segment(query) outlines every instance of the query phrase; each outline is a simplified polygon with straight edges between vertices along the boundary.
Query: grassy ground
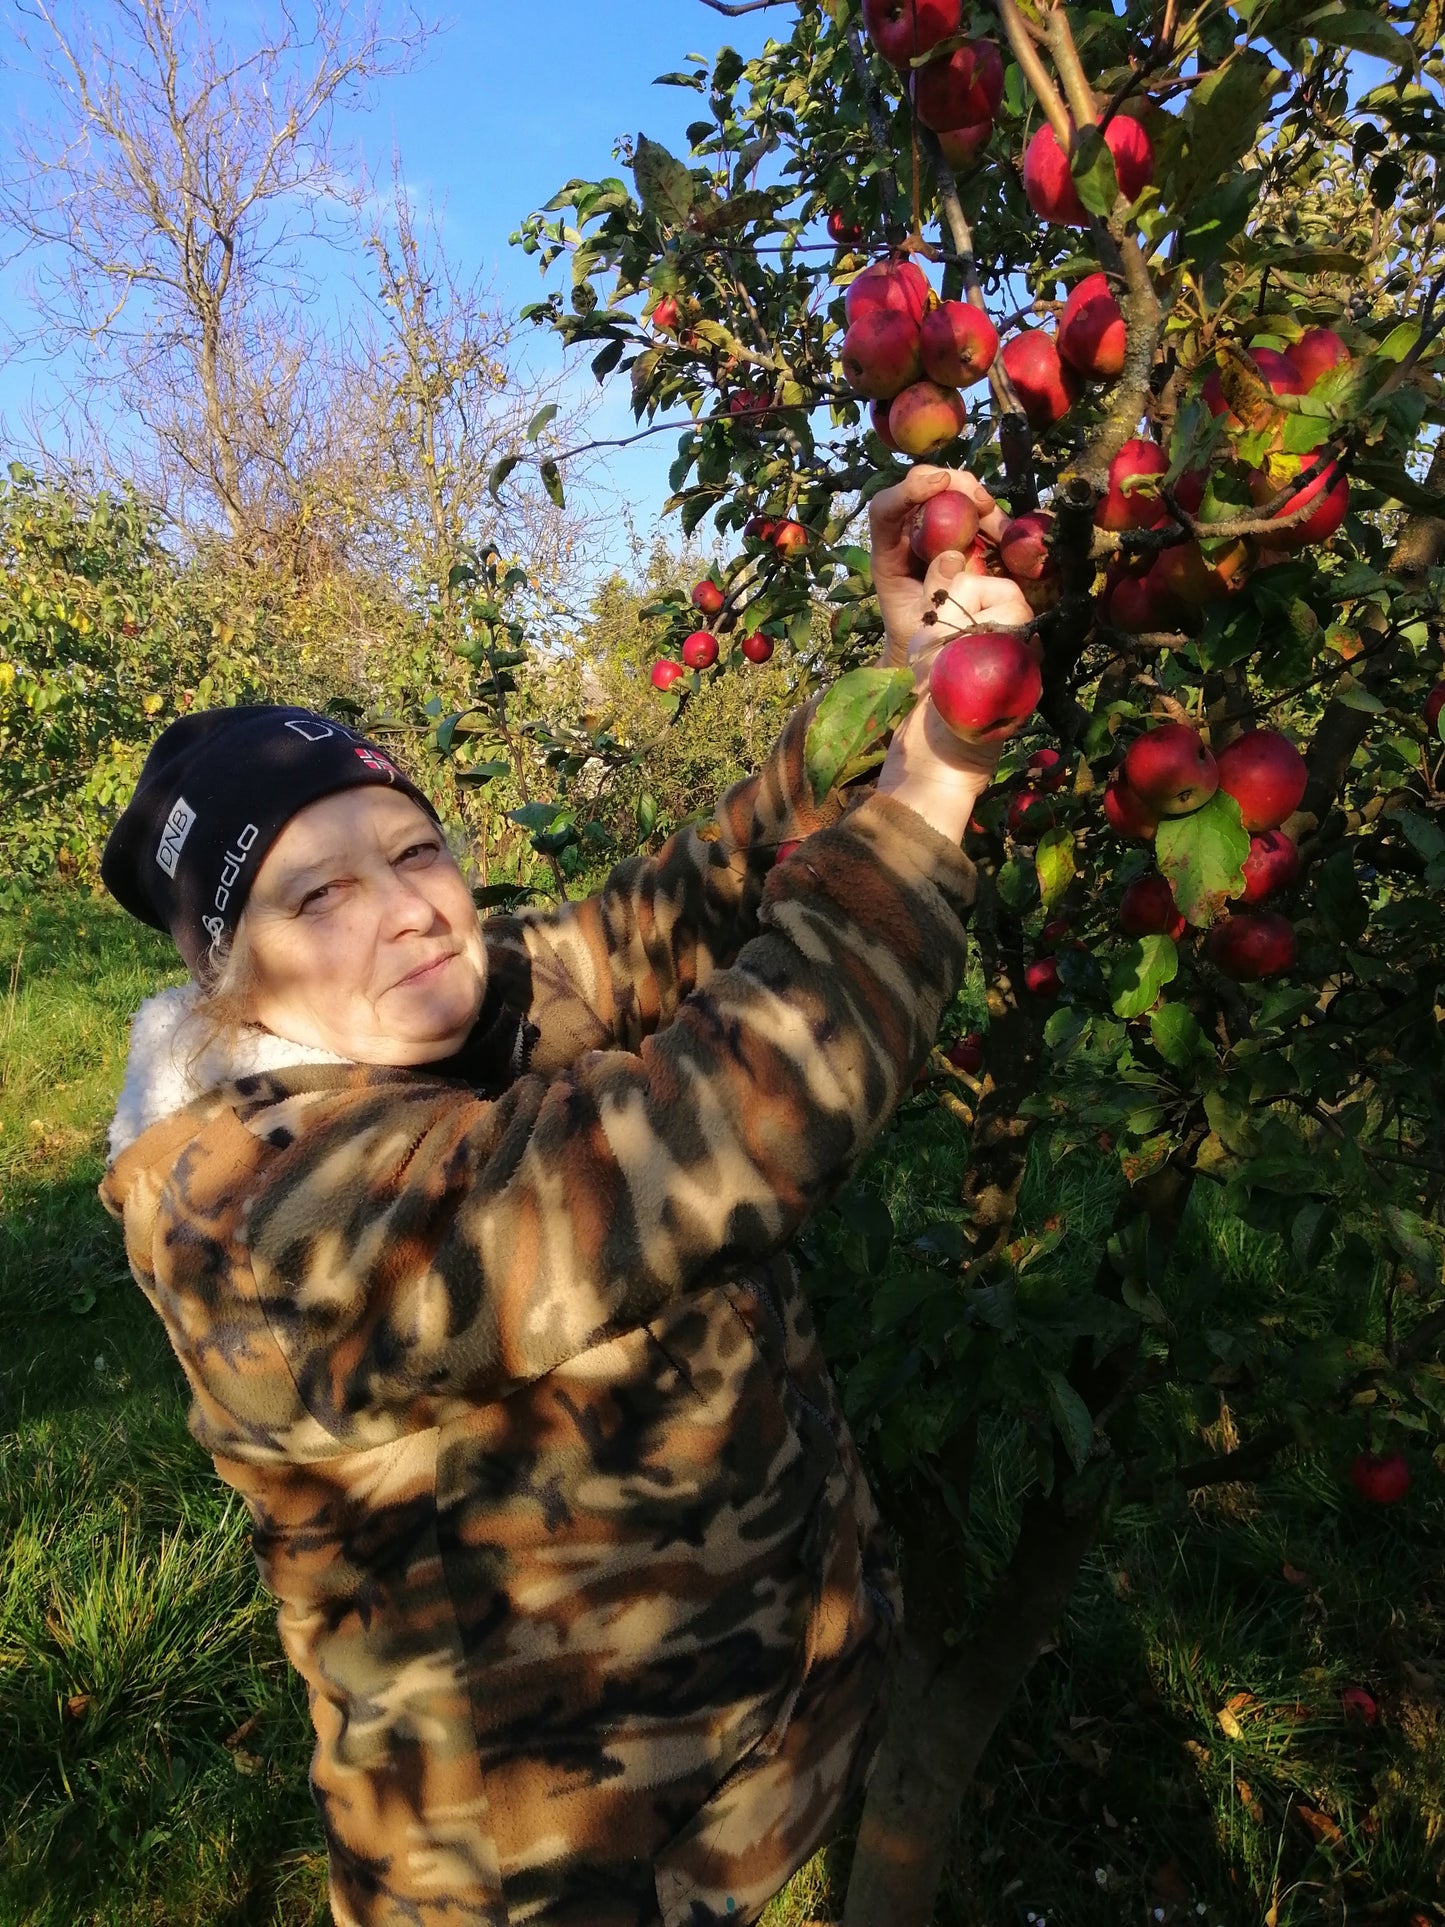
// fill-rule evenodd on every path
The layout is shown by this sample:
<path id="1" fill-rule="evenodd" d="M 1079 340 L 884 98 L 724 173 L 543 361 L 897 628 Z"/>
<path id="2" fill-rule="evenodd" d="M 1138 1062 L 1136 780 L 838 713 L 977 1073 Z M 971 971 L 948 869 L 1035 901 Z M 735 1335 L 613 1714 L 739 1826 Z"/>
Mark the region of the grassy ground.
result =
<path id="1" fill-rule="evenodd" d="M 308 1724 L 253 1578 L 243 1521 L 185 1431 L 181 1380 L 161 1331 L 125 1271 L 118 1234 L 96 1202 L 104 1122 L 120 1077 L 127 1014 L 169 969 L 165 945 L 100 905 L 75 897 L 0 920 L 0 1487 L 0 1923 L 4 1927 L 302 1925 L 324 1921 L 324 1863 L 305 1782 Z M 1254 1496 L 1229 1487 L 1172 1519 L 1125 1513 L 1090 1566 L 1068 1621 L 988 1755 L 967 1813 L 939 1927 L 1104 1927 L 1157 1920 L 1220 1927 L 1369 1921 L 1404 1927 L 1445 1920 L 1445 1507 L 1423 1479 L 1398 1513 L 1352 1507 L 1320 1467 L 1302 1463 Z M 1270 1291 L 1281 1256 L 1235 1224 L 1200 1213 L 1187 1237 L 1242 1290 Z M 847 1843 L 805 1870 L 775 1905 L 768 1927 L 797 1927 L 838 1913 Z M 1339 1696 L 1345 1684 L 1366 1685 L 1381 1704 L 1372 1729 L 1346 1723 Z M 984 1503 L 1006 1514 L 1014 1468 L 1001 1448 Z"/>

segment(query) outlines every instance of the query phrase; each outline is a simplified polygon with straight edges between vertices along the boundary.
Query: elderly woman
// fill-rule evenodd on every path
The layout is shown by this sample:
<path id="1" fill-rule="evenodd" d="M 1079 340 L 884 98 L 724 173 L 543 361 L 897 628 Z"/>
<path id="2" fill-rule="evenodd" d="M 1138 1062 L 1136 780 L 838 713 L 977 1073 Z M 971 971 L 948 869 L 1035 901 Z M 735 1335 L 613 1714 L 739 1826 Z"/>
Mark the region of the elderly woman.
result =
<path id="1" fill-rule="evenodd" d="M 920 706 L 896 734 L 872 795 L 816 808 L 803 769 L 808 710 L 793 718 L 761 773 L 727 792 L 713 820 L 618 868 L 593 900 L 480 925 L 429 803 L 380 750 L 317 714 L 266 705 L 185 717 L 162 734 L 105 852 L 104 880 L 129 911 L 171 932 L 194 980 L 138 1013 L 102 1194 L 190 1383 L 193 1432 L 252 1512 L 255 1555 L 290 1659 L 306 1680 L 316 1739 L 311 1778 L 328 1846 L 337 1927 L 618 1927 L 751 1921 L 822 1838 L 870 1759 L 897 1591 L 875 1516 L 785 1246 L 801 1223 L 857 1165 L 915 1076 L 961 976 L 973 871 L 958 846 L 991 767 Z M 922 585 L 907 572 L 907 518 L 934 489 L 977 483 L 922 469 L 874 504 L 875 579 L 900 661 L 936 587 L 952 577 L 965 613 L 1026 621 L 1018 591 L 945 559 Z"/>

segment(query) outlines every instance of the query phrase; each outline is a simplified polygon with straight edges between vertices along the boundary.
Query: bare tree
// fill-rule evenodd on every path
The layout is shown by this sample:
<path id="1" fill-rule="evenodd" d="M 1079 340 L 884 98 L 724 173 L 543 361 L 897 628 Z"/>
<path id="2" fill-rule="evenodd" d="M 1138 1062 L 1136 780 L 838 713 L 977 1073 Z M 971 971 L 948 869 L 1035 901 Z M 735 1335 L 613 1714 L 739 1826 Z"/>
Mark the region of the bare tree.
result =
<path id="1" fill-rule="evenodd" d="M 54 110 L 45 126 L 19 129 L 10 163 L 0 168 L 0 215 L 19 250 L 33 252 L 37 337 L 51 347 L 78 347 L 97 380 L 110 380 L 150 435 L 157 467 L 179 512 L 198 500 L 200 516 L 224 527 L 239 554 L 256 557 L 297 519 L 296 478 L 318 467 L 304 452 L 316 422 L 326 417 L 317 387 L 327 379 L 316 331 L 305 324 L 308 246 L 329 238 L 329 216 L 346 214 L 355 196 L 332 158 L 332 115 L 377 79 L 410 65 L 432 30 L 408 4 L 388 29 L 375 0 L 274 0 L 275 29 L 240 50 L 219 42 L 201 0 L 108 0 L 99 20 L 45 0 L 28 0 L 20 37 L 42 64 Z"/>
<path id="2" fill-rule="evenodd" d="M 575 516 L 558 511 L 539 488 L 511 487 L 500 501 L 490 493 L 487 480 L 498 458 L 529 446 L 528 430 L 542 416 L 547 425 L 537 435 L 575 430 L 584 410 L 575 407 L 561 418 L 566 376 L 540 383 L 527 377 L 519 362 L 509 321 L 480 277 L 464 281 L 448 261 L 436 215 L 415 205 L 395 158 L 388 219 L 370 234 L 375 325 L 359 361 L 368 370 L 378 471 L 386 496 L 385 523 L 416 586 L 450 610 L 450 572 L 466 550 L 488 541 L 525 558 L 535 579 L 557 583 L 564 577 L 581 528 Z"/>

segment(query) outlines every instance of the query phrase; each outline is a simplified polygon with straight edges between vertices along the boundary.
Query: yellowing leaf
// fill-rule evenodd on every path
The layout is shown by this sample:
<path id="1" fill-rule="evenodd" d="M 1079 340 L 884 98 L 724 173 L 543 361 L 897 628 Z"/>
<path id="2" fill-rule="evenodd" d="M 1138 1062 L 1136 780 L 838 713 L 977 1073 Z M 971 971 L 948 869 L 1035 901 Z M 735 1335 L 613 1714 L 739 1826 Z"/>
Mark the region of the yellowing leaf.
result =
<path id="1" fill-rule="evenodd" d="M 1244 1733 L 1234 1713 L 1226 1706 L 1218 1711 L 1216 1718 L 1221 1730 L 1230 1741 L 1241 1742 L 1244 1738 Z"/>

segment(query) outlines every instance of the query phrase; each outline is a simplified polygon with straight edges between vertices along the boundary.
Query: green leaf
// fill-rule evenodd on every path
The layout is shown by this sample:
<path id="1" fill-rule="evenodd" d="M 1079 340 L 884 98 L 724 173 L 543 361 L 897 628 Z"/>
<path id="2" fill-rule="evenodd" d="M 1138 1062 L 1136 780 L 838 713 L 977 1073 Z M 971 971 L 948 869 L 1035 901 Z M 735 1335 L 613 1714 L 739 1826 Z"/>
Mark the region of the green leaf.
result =
<path id="1" fill-rule="evenodd" d="M 640 200 L 646 212 L 665 225 L 679 226 L 685 223 L 697 194 L 697 185 L 689 169 L 663 146 L 640 134 L 635 149 L 633 172 Z"/>
<path id="2" fill-rule="evenodd" d="M 1347 848 L 1337 851 L 1314 871 L 1311 880 L 1311 895 L 1328 934 L 1337 941 L 1353 944 L 1358 941 L 1368 922 L 1369 909 L 1356 877 L 1351 853 Z"/>
<path id="3" fill-rule="evenodd" d="M 526 428 L 526 440 L 535 441 L 556 416 L 559 411 L 559 404 L 549 403 L 537 410 Z"/>
<path id="4" fill-rule="evenodd" d="M 1066 891 L 1076 872 L 1074 834 L 1065 827 L 1047 830 L 1040 840 L 1035 855 L 1035 865 L 1043 908 L 1048 909 Z"/>
<path id="5" fill-rule="evenodd" d="M 1202 1029 L 1190 1010 L 1182 1003 L 1165 1003 L 1152 1013 L 1150 1026 L 1153 1045 L 1170 1065 L 1181 1070 L 1188 1068 L 1197 1057 L 1208 1052 L 1208 1047 Z"/>
<path id="6" fill-rule="evenodd" d="M 997 889 L 1001 901 L 1018 916 L 1024 914 L 1038 902 L 1039 882 L 1035 866 L 1024 858 L 1010 858 L 1001 866 L 997 876 Z"/>
<path id="7" fill-rule="evenodd" d="M 471 892 L 474 903 L 481 910 L 500 906 L 508 908 L 536 894 L 533 886 L 508 883 L 476 887 Z"/>
<path id="8" fill-rule="evenodd" d="M 469 770 L 457 772 L 455 780 L 461 787 L 480 787 L 499 777 L 508 774 L 511 766 L 507 761 L 494 759 L 475 765 Z"/>
<path id="9" fill-rule="evenodd" d="M 1178 970 L 1178 954 L 1175 944 L 1167 935 L 1153 934 L 1131 942 L 1110 968 L 1108 991 L 1113 1011 L 1123 1019 L 1140 1015 L 1155 1003 L 1163 986 L 1174 979 Z"/>
<path id="10" fill-rule="evenodd" d="M 1187 816 L 1163 819 L 1156 836 L 1156 861 L 1171 885 L 1179 909 L 1190 923 L 1202 928 L 1210 923 L 1229 897 L 1243 894 L 1242 866 L 1249 851 L 1249 835 L 1243 828 L 1239 803 L 1220 790 L 1203 807 Z"/>
<path id="11" fill-rule="evenodd" d="M 1094 1430 L 1093 1418 L 1085 1402 L 1063 1374 L 1056 1371 L 1046 1371 L 1043 1376 L 1050 1413 L 1076 1471 L 1081 1471 L 1088 1460 L 1092 1449 Z"/>
<path id="12" fill-rule="evenodd" d="M 1180 117 L 1181 154 L 1170 204 L 1187 205 L 1180 188 L 1202 188 L 1230 172 L 1255 147 L 1272 98 L 1286 77 L 1263 53 L 1244 47 L 1195 86 Z"/>
<path id="13" fill-rule="evenodd" d="M 548 829 L 555 824 L 559 815 L 563 813 L 561 805 L 547 802 L 531 802 L 507 813 L 509 820 L 530 832 L 537 833 Z"/>
<path id="14" fill-rule="evenodd" d="M 548 459 L 539 466 L 539 473 L 548 497 L 559 510 L 565 508 L 565 497 L 559 468 L 555 460 Z"/>
<path id="15" fill-rule="evenodd" d="M 1340 12 L 1330 11 L 1310 23 L 1322 45 L 1347 47 L 1383 60 L 1399 68 L 1415 69 L 1415 53 L 1410 41 L 1375 13 L 1363 10 L 1348 9 Z"/>
<path id="16" fill-rule="evenodd" d="M 806 765 L 815 800 L 820 803 L 854 761 L 871 750 L 914 704 L 913 672 L 905 669 L 858 669 L 843 676 L 825 695 L 808 729 L 805 750 Z"/>
<path id="17" fill-rule="evenodd" d="M 492 467 L 488 475 L 487 488 L 494 499 L 498 499 L 500 488 L 519 464 L 522 458 L 513 454 L 499 459 Z"/>
<path id="18" fill-rule="evenodd" d="M 1105 217 L 1113 210 L 1119 192 L 1113 157 L 1098 128 L 1090 125 L 1079 130 L 1072 145 L 1070 156 L 1070 172 L 1083 205 L 1092 213 Z"/>
<path id="19" fill-rule="evenodd" d="M 643 838 L 650 836 L 655 826 L 658 812 L 655 798 L 649 793 L 644 791 L 638 795 L 636 806 L 636 818 L 639 834 Z"/>

